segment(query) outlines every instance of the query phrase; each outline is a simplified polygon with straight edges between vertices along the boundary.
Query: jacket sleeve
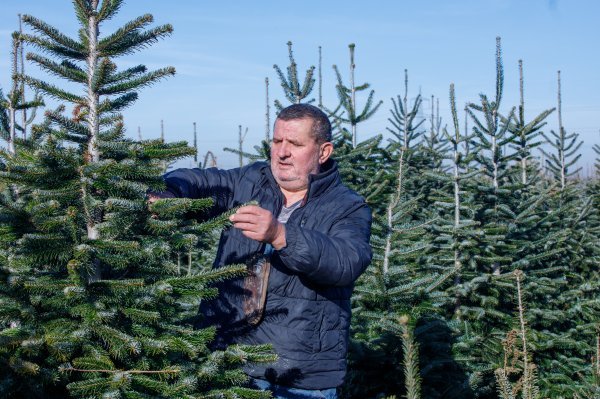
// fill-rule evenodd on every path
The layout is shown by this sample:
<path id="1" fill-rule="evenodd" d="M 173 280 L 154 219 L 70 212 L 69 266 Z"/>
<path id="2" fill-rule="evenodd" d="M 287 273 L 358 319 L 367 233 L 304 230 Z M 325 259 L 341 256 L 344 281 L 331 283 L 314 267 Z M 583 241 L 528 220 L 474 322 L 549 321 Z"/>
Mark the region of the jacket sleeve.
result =
<path id="1" fill-rule="evenodd" d="M 209 197 L 214 199 L 216 208 L 222 211 L 229 209 L 233 206 L 233 194 L 242 173 L 240 168 L 225 170 L 221 170 L 216 168 L 202 169 L 197 168 L 193 169 L 180 168 L 172 171 L 164 175 L 164 180 L 168 191 L 180 198 L 191 198 L 196 199 Z"/>
<path id="2" fill-rule="evenodd" d="M 370 244 L 371 211 L 365 203 L 358 203 L 336 220 L 327 234 L 295 225 L 286 225 L 286 237 L 287 245 L 278 251 L 280 259 L 289 269 L 305 276 L 317 284 L 335 286 L 347 286 L 353 283 L 368 266 L 372 258 L 372 252 Z"/>

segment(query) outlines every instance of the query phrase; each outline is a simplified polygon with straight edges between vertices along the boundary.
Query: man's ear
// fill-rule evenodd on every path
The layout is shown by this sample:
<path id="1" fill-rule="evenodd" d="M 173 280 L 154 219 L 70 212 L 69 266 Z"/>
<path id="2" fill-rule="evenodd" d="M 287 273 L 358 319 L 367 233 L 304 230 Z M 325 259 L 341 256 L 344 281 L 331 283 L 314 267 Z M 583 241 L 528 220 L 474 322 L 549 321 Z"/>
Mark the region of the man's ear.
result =
<path id="1" fill-rule="evenodd" d="M 320 145 L 319 161 L 319 164 L 323 164 L 329 159 L 333 152 L 333 144 L 330 142 L 326 142 Z"/>

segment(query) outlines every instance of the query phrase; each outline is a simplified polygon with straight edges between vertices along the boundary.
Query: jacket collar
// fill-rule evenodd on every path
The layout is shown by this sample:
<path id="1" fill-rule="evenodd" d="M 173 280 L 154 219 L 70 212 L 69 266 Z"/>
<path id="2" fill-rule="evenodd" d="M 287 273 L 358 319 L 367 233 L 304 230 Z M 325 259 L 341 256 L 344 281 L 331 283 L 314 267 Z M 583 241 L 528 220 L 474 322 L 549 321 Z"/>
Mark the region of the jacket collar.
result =
<path id="1" fill-rule="evenodd" d="M 330 187 L 340 183 L 340 178 L 336 160 L 328 159 L 322 166 L 320 172 L 309 176 L 309 186 L 307 194 L 307 200 L 320 195 Z"/>
<path id="2" fill-rule="evenodd" d="M 340 178 L 336 160 L 330 159 L 322 165 L 319 173 L 309 175 L 307 197 L 306 195 L 305 202 L 320 195 L 326 191 L 331 187 L 340 183 Z M 263 171 L 272 185 L 278 186 L 274 177 L 269 163 L 265 163 Z"/>

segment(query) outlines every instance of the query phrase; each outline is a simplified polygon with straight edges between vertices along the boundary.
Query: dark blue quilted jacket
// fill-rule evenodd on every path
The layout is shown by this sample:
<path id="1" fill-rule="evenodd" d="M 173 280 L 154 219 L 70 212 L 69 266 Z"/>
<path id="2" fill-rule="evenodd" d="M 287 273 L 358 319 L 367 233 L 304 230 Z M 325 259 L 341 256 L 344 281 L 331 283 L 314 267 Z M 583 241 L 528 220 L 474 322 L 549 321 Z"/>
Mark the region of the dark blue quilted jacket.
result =
<path id="1" fill-rule="evenodd" d="M 306 389 L 324 389 L 341 385 L 346 372 L 346 358 L 350 319 L 350 298 L 355 281 L 371 261 L 372 252 L 369 244 L 371 213 L 363 198 L 342 184 L 334 161 L 328 161 L 320 174 L 310 176 L 308 194 L 305 204 L 295 211 L 286 224 L 286 246 L 272 255 L 264 317 L 258 325 L 252 327 L 243 321 L 242 300 L 242 278 L 219 284 L 220 298 L 202 304 L 203 325 L 219 325 L 220 343 L 264 344 L 272 343 L 279 358 L 276 363 L 247 365 L 246 372 L 251 376 L 283 385 Z M 224 211 L 254 199 L 277 216 L 282 206 L 284 198 L 274 179 L 268 163 L 258 162 L 244 167 L 230 170 L 206 169 L 179 169 L 164 175 L 168 190 L 177 196 L 194 198 L 213 197 L 218 211 Z M 223 231 L 214 267 L 245 262 L 264 251 L 265 244 L 244 237 L 238 229 L 230 228 Z"/>

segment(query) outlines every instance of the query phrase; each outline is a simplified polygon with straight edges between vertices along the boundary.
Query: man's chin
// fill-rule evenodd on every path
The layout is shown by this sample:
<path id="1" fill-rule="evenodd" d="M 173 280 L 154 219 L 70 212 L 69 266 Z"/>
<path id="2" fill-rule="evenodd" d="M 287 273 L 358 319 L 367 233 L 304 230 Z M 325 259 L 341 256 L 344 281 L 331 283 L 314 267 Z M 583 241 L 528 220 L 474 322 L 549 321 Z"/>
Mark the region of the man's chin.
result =
<path id="1" fill-rule="evenodd" d="M 308 182 L 304 182 L 297 177 L 281 176 L 275 176 L 275 179 L 278 185 L 282 188 L 289 191 L 298 191 L 306 188 Z"/>
<path id="2" fill-rule="evenodd" d="M 287 182 L 296 181 L 300 179 L 297 175 L 293 174 L 288 171 L 282 170 L 278 168 L 274 168 L 276 169 L 273 169 L 273 175 L 278 182 Z"/>

